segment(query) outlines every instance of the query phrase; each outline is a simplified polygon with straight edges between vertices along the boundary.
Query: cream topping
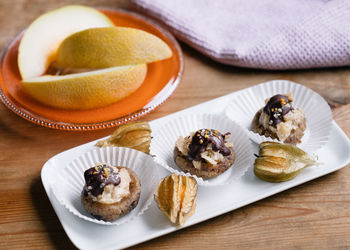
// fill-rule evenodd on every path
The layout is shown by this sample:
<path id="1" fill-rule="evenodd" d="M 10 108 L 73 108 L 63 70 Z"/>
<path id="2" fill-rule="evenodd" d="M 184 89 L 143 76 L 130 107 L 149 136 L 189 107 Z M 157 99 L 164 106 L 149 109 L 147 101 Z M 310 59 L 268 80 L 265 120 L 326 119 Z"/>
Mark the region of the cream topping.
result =
<path id="1" fill-rule="evenodd" d="M 205 160 L 207 162 L 213 165 L 215 165 L 223 161 L 224 157 L 219 151 L 214 151 L 211 144 L 208 144 L 205 151 L 204 152 L 200 154 L 201 158 Z M 191 135 L 183 138 L 182 136 L 179 137 L 176 142 L 176 146 L 180 152 L 186 156 L 188 156 L 189 148 L 189 146 L 192 140 L 194 133 L 191 133 Z M 192 163 L 195 168 L 200 170 L 201 168 L 201 161 L 197 161 L 193 160 Z M 233 145 L 229 142 L 225 142 L 225 146 L 232 149 Z"/>
<path id="2" fill-rule="evenodd" d="M 123 169 L 118 169 L 119 171 L 119 175 L 121 179 L 120 183 L 116 186 L 112 184 L 106 185 L 104 189 L 103 193 L 97 196 L 98 197 L 90 195 L 94 201 L 106 204 L 110 204 L 120 202 L 123 198 L 128 196 L 130 193 L 130 187 L 131 178 L 128 171 L 126 169 L 122 168 Z"/>
<path id="3" fill-rule="evenodd" d="M 260 117 L 259 118 L 259 122 L 264 128 L 269 130 L 277 135 L 280 141 L 283 141 L 288 138 L 293 130 L 296 130 L 303 121 L 305 116 L 303 110 L 299 109 L 301 108 L 296 108 L 296 109 L 289 111 L 284 117 L 284 122 L 279 123 L 275 126 L 270 125 L 269 122 L 269 115 L 268 115 L 263 112 L 262 112 Z"/>

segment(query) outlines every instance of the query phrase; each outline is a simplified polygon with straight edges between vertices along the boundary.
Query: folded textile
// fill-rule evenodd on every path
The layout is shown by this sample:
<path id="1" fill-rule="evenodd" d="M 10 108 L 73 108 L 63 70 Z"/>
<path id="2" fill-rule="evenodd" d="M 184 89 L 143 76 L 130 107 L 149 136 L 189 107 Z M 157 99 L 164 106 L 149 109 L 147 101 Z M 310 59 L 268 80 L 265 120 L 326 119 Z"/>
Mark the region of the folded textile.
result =
<path id="1" fill-rule="evenodd" d="M 178 38 L 216 61 L 227 64 L 244 67 L 267 69 L 294 69 L 339 66 L 350 65 L 350 0 L 335 0 L 331 1 L 325 0 L 132 0 L 132 5 L 135 10 L 153 18 L 164 24 Z"/>

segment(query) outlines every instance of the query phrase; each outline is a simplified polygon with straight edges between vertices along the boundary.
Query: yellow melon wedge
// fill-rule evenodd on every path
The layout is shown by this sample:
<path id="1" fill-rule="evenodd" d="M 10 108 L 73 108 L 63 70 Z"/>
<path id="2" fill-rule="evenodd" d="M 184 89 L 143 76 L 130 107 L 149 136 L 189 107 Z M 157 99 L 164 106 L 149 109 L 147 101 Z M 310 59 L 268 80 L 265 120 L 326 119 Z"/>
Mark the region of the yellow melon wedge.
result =
<path id="1" fill-rule="evenodd" d="M 147 32 L 138 29 L 122 27 L 106 27 L 104 28 L 93 28 L 78 32 L 66 38 L 59 47 L 57 54 L 57 63 L 60 67 L 75 68 L 101 68 L 148 63 L 168 58 L 172 56 L 172 52 L 168 45 L 159 38 Z"/>
<path id="2" fill-rule="evenodd" d="M 92 8 L 78 5 L 70 5 L 49 12 L 38 17 L 28 28 L 25 32 L 19 46 L 18 65 L 22 79 L 27 79 L 39 76 L 45 73 L 51 62 L 55 60 L 57 50 L 62 41 L 67 37 L 76 32 L 94 27 L 103 27 L 114 26 L 114 24 L 102 13 Z"/>
<path id="3" fill-rule="evenodd" d="M 47 75 L 22 81 L 22 83 L 26 91 L 33 97 L 40 102 L 53 107 L 65 109 L 88 109 L 102 107 L 113 103 L 126 97 L 136 90 L 141 85 L 145 78 L 147 71 L 147 64 L 134 65 L 110 68 L 81 73 L 58 76 Z"/>

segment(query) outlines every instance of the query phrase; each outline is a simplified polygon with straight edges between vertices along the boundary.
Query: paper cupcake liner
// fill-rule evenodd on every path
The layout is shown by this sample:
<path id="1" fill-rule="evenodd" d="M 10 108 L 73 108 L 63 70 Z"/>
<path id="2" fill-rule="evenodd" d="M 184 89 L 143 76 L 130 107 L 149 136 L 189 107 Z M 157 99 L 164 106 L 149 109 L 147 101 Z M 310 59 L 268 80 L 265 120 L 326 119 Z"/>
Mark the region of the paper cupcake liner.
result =
<path id="1" fill-rule="evenodd" d="M 253 163 L 254 159 L 252 145 L 246 132 L 243 128 L 223 115 L 203 114 L 191 114 L 177 117 L 162 126 L 157 130 L 152 133 L 153 138 L 151 144 L 151 154 L 155 156 L 155 161 L 162 165 L 170 171 L 174 173 L 194 177 L 199 185 L 207 186 L 224 185 L 232 182 L 243 175 Z M 176 164 L 174 161 L 174 155 L 173 155 L 175 144 L 179 136 L 187 137 L 190 133 L 203 128 L 208 129 L 216 129 L 223 133 L 230 132 L 232 136 L 226 141 L 233 143 L 233 147 L 236 157 L 234 164 L 227 170 L 219 176 L 206 180 L 188 173 L 184 173 Z"/>
<path id="2" fill-rule="evenodd" d="M 250 130 L 252 120 L 258 110 L 265 106 L 265 99 L 277 94 L 286 94 L 291 92 L 293 96 L 293 100 L 292 104 L 294 108 L 300 108 L 304 111 L 306 119 L 306 129 L 300 143 L 296 145 L 308 152 L 315 152 L 327 143 L 330 132 L 332 120 L 332 114 L 329 106 L 325 100 L 318 94 L 312 90 L 302 85 L 290 81 L 282 80 L 275 80 L 260 84 L 241 92 L 234 97 L 225 110 L 226 115 L 232 120 L 234 120 L 249 132 L 249 137 L 255 142 L 259 144 L 265 141 L 279 141 L 268 137 L 262 136 Z"/>
<path id="3" fill-rule="evenodd" d="M 135 150 L 127 148 L 108 147 L 97 148 L 86 153 L 78 157 L 65 167 L 62 167 L 57 174 L 57 181 L 54 186 L 54 193 L 60 203 L 72 213 L 82 219 L 99 224 L 106 225 L 120 225 L 129 221 L 145 212 L 153 200 L 153 194 L 159 182 L 168 172 L 160 166 L 156 164 L 151 156 Z M 113 166 L 122 166 L 127 167 L 135 172 L 141 182 L 141 195 L 137 206 L 132 211 L 112 222 L 108 222 L 96 219 L 85 210 L 81 202 L 81 193 L 85 184 L 84 175 L 84 171 L 96 165 L 96 163 L 108 163 Z"/>

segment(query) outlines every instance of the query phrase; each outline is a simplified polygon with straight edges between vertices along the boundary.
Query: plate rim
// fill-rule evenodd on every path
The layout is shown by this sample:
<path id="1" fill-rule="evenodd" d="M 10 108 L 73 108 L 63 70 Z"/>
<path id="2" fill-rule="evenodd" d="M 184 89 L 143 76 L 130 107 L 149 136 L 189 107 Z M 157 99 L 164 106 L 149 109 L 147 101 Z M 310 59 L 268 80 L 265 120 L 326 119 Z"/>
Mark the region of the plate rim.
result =
<path id="1" fill-rule="evenodd" d="M 179 43 L 171 33 L 153 20 L 143 15 L 132 11 L 119 8 L 115 8 L 101 7 L 103 8 L 96 7 L 95 9 L 102 11 L 108 11 L 117 12 L 135 17 L 150 24 L 157 29 L 163 34 L 172 42 L 179 57 L 179 70 L 175 76 L 174 74 L 174 80 L 168 83 L 146 103 L 144 107 L 127 115 L 110 120 L 98 122 L 80 123 L 57 121 L 46 118 L 35 114 L 23 107 L 16 104 L 16 101 L 12 101 L 10 95 L 6 95 L 4 90 L 0 84 L 0 99 L 6 107 L 17 115 L 35 124 L 54 129 L 70 131 L 88 131 L 111 128 L 137 120 L 146 115 L 165 102 L 175 90 L 180 82 L 183 74 L 184 66 L 183 54 Z M 9 49 L 17 39 L 19 37 L 27 30 L 25 29 L 16 34 L 6 45 L 2 50 L 0 54 L 0 63 L 1 67 L 0 72 L 0 76 L 3 82 L 3 61 Z M 167 88 L 170 83 L 170 88 Z"/>

